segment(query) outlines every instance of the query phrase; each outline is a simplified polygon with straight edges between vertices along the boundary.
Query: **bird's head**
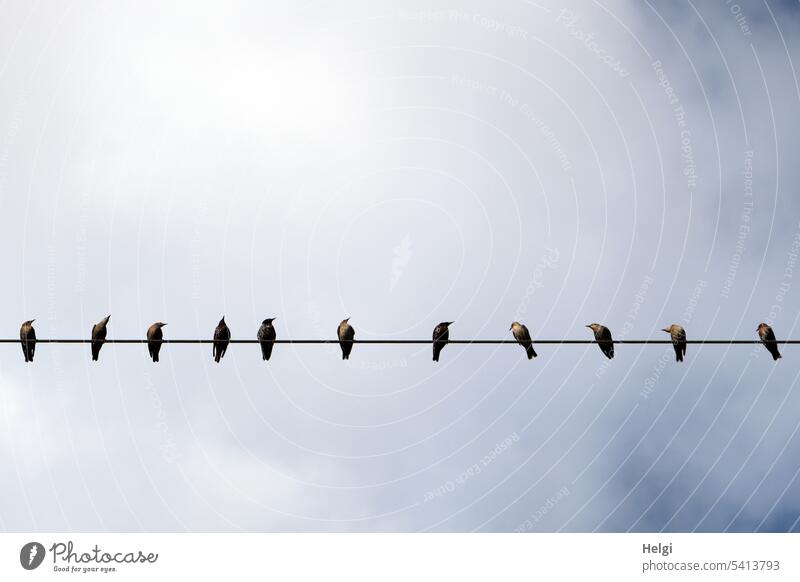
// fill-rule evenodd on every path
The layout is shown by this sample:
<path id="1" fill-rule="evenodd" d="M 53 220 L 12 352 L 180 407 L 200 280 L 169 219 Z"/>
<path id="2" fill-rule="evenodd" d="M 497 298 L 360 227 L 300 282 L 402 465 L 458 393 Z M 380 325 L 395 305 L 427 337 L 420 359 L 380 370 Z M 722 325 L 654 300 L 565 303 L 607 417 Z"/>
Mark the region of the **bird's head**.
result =
<path id="1" fill-rule="evenodd" d="M 513 330 L 515 327 L 519 327 L 520 326 L 519 322 L 515 321 L 513 322 L 512 322 L 510 327 L 509 330 Z"/>
<path id="2" fill-rule="evenodd" d="M 168 324 L 163 322 L 158 322 L 154 325 L 157 325 L 160 329 Z"/>
<path id="3" fill-rule="evenodd" d="M 350 317 L 346 318 L 341 322 L 345 324 L 350 322 L 348 321 L 352 318 Z"/>
<path id="4" fill-rule="evenodd" d="M 225 317 L 223 314 L 223 316 L 219 322 L 218 326 L 219 325 L 225 325 Z"/>
<path id="5" fill-rule="evenodd" d="M 110 319 L 111 315 L 110 314 L 106 316 L 102 321 L 103 324 L 107 324 Z"/>
<path id="6" fill-rule="evenodd" d="M 586 326 L 586 327 L 592 329 L 593 331 L 597 331 L 600 327 L 600 325 L 596 323 L 592 323 L 587 325 Z"/>
<path id="7" fill-rule="evenodd" d="M 763 329 L 767 328 L 768 326 L 767 324 L 762 322 L 763 323 L 759 323 L 759 324 L 756 331 L 760 331 Z"/>
<path id="8" fill-rule="evenodd" d="M 263 320 L 262 324 L 265 325 L 271 325 L 274 320 L 278 318 L 268 318 L 264 320 Z"/>
<path id="9" fill-rule="evenodd" d="M 28 326 L 29 326 L 36 320 L 34 319 L 23 322 L 23 325 Z"/>
<path id="10" fill-rule="evenodd" d="M 662 328 L 661 332 L 662 331 L 663 331 L 667 333 L 671 333 L 672 331 L 672 326 L 668 326 L 670 327 Z"/>

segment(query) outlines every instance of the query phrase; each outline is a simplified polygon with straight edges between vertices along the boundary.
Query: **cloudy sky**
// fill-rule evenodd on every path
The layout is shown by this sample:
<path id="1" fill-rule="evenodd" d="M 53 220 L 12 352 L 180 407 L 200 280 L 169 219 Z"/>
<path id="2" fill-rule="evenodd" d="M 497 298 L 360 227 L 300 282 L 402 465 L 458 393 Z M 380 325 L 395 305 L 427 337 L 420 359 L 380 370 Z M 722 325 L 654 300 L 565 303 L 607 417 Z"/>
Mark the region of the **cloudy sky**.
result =
<path id="1" fill-rule="evenodd" d="M 691 339 L 752 339 L 761 320 L 773 325 L 779 338 L 800 337 L 800 211 L 797 121 L 800 8 L 797 2 L 474 2 L 203 3 L 5 2 L 0 2 L 0 233 L 3 245 L 0 335 L 14 339 L 23 320 L 35 318 L 39 338 L 86 338 L 93 323 L 111 313 L 109 338 L 140 338 L 152 321 L 165 321 L 168 338 L 208 338 L 223 313 L 236 339 L 253 339 L 261 319 L 274 317 L 281 338 L 333 338 L 338 321 L 349 315 L 360 339 L 429 337 L 436 322 L 454 320 L 451 338 L 508 338 L 511 320 L 524 321 L 539 339 L 589 339 L 586 323 L 605 322 L 619 339 L 667 338 L 660 328 L 680 322 Z M 426 345 L 355 346 L 350 362 L 341 361 L 337 346 L 276 346 L 271 362 L 262 362 L 256 345 L 234 345 L 218 366 L 208 345 L 167 345 L 155 366 L 141 345 L 107 345 L 93 363 L 86 345 L 39 345 L 34 365 L 25 365 L 18 344 L 0 347 L 0 530 L 17 531 L 800 531 L 800 353 L 791 345 L 777 364 L 761 346 L 690 346 L 685 363 L 676 364 L 670 346 L 620 345 L 611 363 L 592 345 L 541 345 L 535 361 L 514 345 L 449 345 L 436 365 Z"/>

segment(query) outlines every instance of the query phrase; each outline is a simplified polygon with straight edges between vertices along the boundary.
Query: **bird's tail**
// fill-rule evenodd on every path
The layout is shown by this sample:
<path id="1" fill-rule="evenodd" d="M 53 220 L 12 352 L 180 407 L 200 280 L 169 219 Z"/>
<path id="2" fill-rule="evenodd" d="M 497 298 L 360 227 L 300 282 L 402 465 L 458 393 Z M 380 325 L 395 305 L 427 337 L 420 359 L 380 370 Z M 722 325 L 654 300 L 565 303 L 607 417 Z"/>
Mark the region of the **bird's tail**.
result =
<path id="1" fill-rule="evenodd" d="M 777 349 L 776 349 L 773 354 L 773 358 L 775 361 L 781 358 L 782 358 L 782 356 Z"/>
<path id="2" fill-rule="evenodd" d="M 526 351 L 527 351 L 528 360 L 537 357 L 537 354 L 532 346 L 528 346 Z"/>
<path id="3" fill-rule="evenodd" d="M 152 357 L 154 363 L 155 362 L 159 362 L 159 357 L 158 353 L 154 353 Z"/>

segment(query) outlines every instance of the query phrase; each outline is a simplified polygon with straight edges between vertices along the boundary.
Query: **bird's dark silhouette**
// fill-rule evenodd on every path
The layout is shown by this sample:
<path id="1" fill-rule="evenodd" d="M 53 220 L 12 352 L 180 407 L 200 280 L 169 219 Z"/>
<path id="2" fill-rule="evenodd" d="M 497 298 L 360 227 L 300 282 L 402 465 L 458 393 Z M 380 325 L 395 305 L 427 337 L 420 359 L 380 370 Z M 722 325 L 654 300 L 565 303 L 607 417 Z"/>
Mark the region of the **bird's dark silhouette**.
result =
<path id="1" fill-rule="evenodd" d="M 684 359 L 687 344 L 686 339 L 686 333 L 684 328 L 677 324 L 673 324 L 670 326 L 661 330 L 670 334 L 676 356 L 676 361 L 681 363 Z"/>
<path id="2" fill-rule="evenodd" d="M 105 342 L 107 335 L 107 325 L 110 318 L 110 314 L 99 322 L 93 325 L 91 333 L 91 343 L 92 361 L 98 361 L 100 350 Z"/>
<path id="3" fill-rule="evenodd" d="M 345 360 L 349 359 L 353 346 L 353 342 L 355 335 L 355 330 L 349 323 L 349 317 L 341 321 L 337 329 L 337 333 L 342 353 L 342 359 Z"/>
<path id="4" fill-rule="evenodd" d="M 439 361 L 440 354 L 442 349 L 449 342 L 449 325 L 455 322 L 441 322 L 435 327 L 432 335 L 433 345 L 433 361 Z"/>
<path id="5" fill-rule="evenodd" d="M 532 346 L 532 340 L 528 328 L 523 324 L 513 321 L 510 328 L 514 337 L 520 345 L 524 347 L 526 351 L 529 360 L 537 357 L 537 354 Z"/>
<path id="6" fill-rule="evenodd" d="M 231 333 L 225 321 L 224 315 L 215 329 L 213 338 L 214 340 L 212 350 L 215 362 L 219 363 L 221 359 L 225 354 L 231 338 Z"/>
<path id="7" fill-rule="evenodd" d="M 148 342 L 148 350 L 153 362 L 159 362 L 159 355 L 162 344 L 163 334 L 162 327 L 167 325 L 167 323 L 157 322 L 151 325 L 148 329 L 146 335 Z"/>
<path id="8" fill-rule="evenodd" d="M 592 330 L 596 341 L 603 354 L 609 359 L 613 359 L 614 355 L 614 348 L 613 339 L 610 330 L 605 326 L 595 323 L 593 323 L 585 326 Z"/>
<path id="9" fill-rule="evenodd" d="M 277 318 L 268 318 L 263 321 L 257 332 L 257 338 L 261 347 L 262 356 L 265 361 L 270 359 L 276 337 L 276 332 L 273 325 L 273 321 Z"/>
<path id="10" fill-rule="evenodd" d="M 758 335 L 765 347 L 770 353 L 775 361 L 782 358 L 778 348 L 776 337 L 772 328 L 765 323 L 759 323 L 757 330 Z"/>
<path id="11" fill-rule="evenodd" d="M 23 323 L 20 329 L 20 338 L 23 354 L 24 354 L 25 362 L 33 362 L 36 340 L 36 335 L 32 323 L 36 320 L 30 320 Z"/>

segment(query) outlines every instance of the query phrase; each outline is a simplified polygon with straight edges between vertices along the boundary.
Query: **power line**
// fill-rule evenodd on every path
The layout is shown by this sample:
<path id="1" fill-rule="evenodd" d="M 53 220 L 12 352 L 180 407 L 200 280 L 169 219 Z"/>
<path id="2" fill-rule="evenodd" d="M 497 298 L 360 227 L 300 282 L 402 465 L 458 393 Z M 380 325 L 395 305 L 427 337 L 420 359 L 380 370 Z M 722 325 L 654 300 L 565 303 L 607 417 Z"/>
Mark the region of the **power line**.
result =
<path id="1" fill-rule="evenodd" d="M 369 339 L 363 340 L 313 339 L 277 339 L 266 340 L 262 343 L 289 344 L 338 344 L 342 343 L 365 344 L 433 344 L 433 339 Z M 165 344 L 213 344 L 216 340 L 210 339 L 166 339 L 158 340 L 136 339 L 106 339 L 102 341 L 107 344 L 145 344 L 149 342 Z M 685 344 L 734 345 L 762 345 L 762 340 L 708 339 L 704 340 L 686 340 Z M 480 339 L 464 340 L 446 340 L 447 344 L 480 345 L 506 344 L 513 345 L 520 345 L 516 339 Z M 533 344 L 538 345 L 552 344 L 563 345 L 598 344 L 597 340 L 546 339 L 541 340 L 533 339 Z M 632 340 L 613 340 L 613 344 L 658 345 L 673 345 L 672 340 L 636 339 Z M 42 339 L 30 340 L 30 343 L 90 344 L 93 340 L 86 338 L 64 339 Z M 263 342 L 257 339 L 230 339 L 229 344 L 258 344 Z M 16 344 L 23 343 L 21 339 L 0 339 L 0 343 L 7 343 Z M 800 344 L 800 340 L 774 340 L 778 344 Z"/>

